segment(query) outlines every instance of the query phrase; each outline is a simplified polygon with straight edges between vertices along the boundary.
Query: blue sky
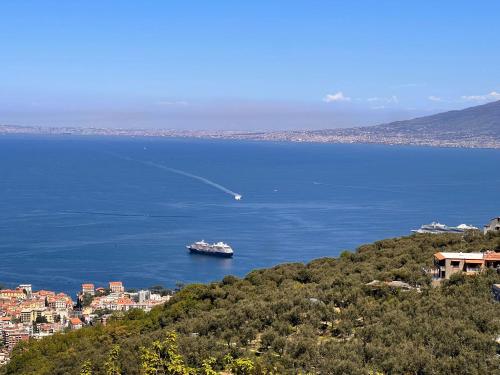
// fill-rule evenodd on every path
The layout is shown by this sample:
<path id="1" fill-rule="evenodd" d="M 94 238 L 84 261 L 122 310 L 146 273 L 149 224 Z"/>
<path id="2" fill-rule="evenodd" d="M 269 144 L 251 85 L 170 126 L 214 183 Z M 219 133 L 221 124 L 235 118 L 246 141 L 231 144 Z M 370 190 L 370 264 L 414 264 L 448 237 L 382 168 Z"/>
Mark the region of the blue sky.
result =
<path id="1" fill-rule="evenodd" d="M 456 109 L 500 99 L 500 39 L 498 35 L 500 7 L 499 1 L 257 1 L 109 1 L 31 1 L 5 0 L 0 3 L 0 123 L 21 124 L 131 127 L 256 129 L 285 128 L 320 128 L 371 124 Z"/>

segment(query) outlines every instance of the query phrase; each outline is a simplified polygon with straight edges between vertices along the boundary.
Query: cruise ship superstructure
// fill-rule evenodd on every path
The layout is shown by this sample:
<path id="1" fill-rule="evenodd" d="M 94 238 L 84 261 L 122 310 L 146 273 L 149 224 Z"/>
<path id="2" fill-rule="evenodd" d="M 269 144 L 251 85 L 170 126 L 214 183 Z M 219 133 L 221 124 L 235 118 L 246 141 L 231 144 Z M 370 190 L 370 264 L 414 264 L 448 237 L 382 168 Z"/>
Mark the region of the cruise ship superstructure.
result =
<path id="1" fill-rule="evenodd" d="M 468 230 L 478 230 L 478 228 L 467 224 L 462 224 L 456 227 L 451 227 L 441 223 L 437 222 L 431 222 L 433 223 L 423 225 L 418 229 L 411 231 L 417 233 L 430 233 L 434 234 L 455 233 L 463 233 Z"/>
<path id="2" fill-rule="evenodd" d="M 223 242 L 219 242 L 210 244 L 203 240 L 194 243 L 190 245 L 186 246 L 191 253 L 216 256 L 229 258 L 233 256 L 234 252 L 232 248 L 227 244 Z"/>

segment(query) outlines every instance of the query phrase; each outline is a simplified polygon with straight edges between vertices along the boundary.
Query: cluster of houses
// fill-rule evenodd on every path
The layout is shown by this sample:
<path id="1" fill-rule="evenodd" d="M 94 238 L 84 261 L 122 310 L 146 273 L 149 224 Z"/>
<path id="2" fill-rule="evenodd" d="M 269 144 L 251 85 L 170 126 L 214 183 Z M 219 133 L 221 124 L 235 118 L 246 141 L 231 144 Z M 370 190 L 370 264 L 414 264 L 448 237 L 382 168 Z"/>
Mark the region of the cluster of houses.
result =
<path id="1" fill-rule="evenodd" d="M 33 291 L 31 284 L 22 284 L 14 289 L 0 289 L 0 366 L 9 360 L 9 354 L 17 343 L 24 340 L 39 339 L 60 332 L 82 328 L 83 326 L 99 322 L 105 324 L 108 317 L 114 312 L 135 309 L 150 311 L 152 307 L 167 302 L 171 296 L 162 296 L 147 290 L 140 290 L 136 292 L 126 292 L 121 281 L 109 282 L 109 288 L 94 288 L 93 284 L 83 284 L 81 290 L 77 295 L 76 305 L 68 294 L 44 290 Z"/>
<path id="2" fill-rule="evenodd" d="M 118 311 L 127 311 L 133 309 L 140 309 L 147 312 L 153 307 L 159 304 L 169 301 L 170 295 L 163 296 L 153 293 L 149 290 L 141 290 L 134 292 L 126 292 L 122 282 L 109 282 L 109 288 L 95 288 L 93 284 L 82 284 L 81 292 L 78 295 L 78 306 L 80 306 L 81 317 L 85 323 L 89 324 L 93 322 L 97 317 L 103 315 L 98 313 L 106 312 L 110 313 Z"/>
<path id="3" fill-rule="evenodd" d="M 8 361 L 8 354 L 19 341 L 28 340 L 30 337 L 38 339 L 62 331 L 67 327 L 71 327 L 71 322 L 73 315 L 73 302 L 70 296 L 63 293 L 56 293 L 52 291 L 42 290 L 34 292 L 30 284 L 23 284 L 14 289 L 0 289 L 0 343 L 3 344 L 0 350 L 0 363 Z"/>

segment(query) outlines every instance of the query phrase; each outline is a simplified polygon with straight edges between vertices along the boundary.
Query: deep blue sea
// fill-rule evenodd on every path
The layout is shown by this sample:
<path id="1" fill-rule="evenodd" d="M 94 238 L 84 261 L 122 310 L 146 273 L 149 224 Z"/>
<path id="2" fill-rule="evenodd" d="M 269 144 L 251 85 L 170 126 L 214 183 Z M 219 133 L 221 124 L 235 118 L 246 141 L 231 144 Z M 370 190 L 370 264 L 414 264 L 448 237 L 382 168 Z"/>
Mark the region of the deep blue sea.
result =
<path id="1" fill-rule="evenodd" d="M 389 237 L 407 235 L 412 229 L 436 219 L 450 225 L 465 223 L 481 226 L 492 217 L 500 214 L 500 151 L 369 145 L 349 145 L 131 138 L 0 137 L 0 283 L 11 286 L 21 283 L 32 283 L 34 287 L 75 293 L 83 281 L 104 285 L 108 280 L 122 280 L 127 287 L 136 288 L 162 284 L 170 288 L 177 282 L 205 282 L 219 279 L 228 274 L 243 276 L 252 269 L 272 266 L 284 262 L 306 262 L 317 257 L 336 256 L 343 250 L 353 250 L 361 244 Z M 220 259 L 186 253 L 185 245 L 201 239 L 228 242 L 236 250 L 234 259 Z M 241 194 L 244 198 L 239 202 L 222 188 Z M 219 187 L 199 178 L 208 179 Z"/>

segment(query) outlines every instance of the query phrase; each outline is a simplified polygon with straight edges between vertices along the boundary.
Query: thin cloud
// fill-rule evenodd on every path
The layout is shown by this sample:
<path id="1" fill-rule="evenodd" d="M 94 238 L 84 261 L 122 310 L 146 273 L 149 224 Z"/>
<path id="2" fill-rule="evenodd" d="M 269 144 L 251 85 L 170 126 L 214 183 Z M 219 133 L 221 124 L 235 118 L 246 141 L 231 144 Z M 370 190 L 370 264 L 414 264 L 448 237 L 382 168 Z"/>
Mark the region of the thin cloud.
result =
<path id="1" fill-rule="evenodd" d="M 444 100 L 440 97 L 431 95 L 432 96 L 428 96 L 428 100 L 436 102 L 441 102 Z"/>
<path id="2" fill-rule="evenodd" d="M 482 95 L 477 95 L 461 96 L 462 100 L 469 101 L 481 102 L 490 101 L 500 100 L 500 93 L 495 91 L 490 92 L 490 93 Z"/>
<path id="3" fill-rule="evenodd" d="M 340 91 L 334 94 L 327 94 L 323 99 L 323 101 L 329 103 L 334 102 L 351 101 L 351 98 L 344 95 L 342 91 Z"/>
<path id="4" fill-rule="evenodd" d="M 189 103 L 186 101 L 160 101 L 156 103 L 158 104 L 156 105 L 163 106 L 187 106 Z"/>
<path id="5" fill-rule="evenodd" d="M 391 103 L 395 104 L 399 103 L 399 98 L 395 95 L 393 95 L 389 97 L 371 97 L 366 100 L 369 102 L 374 102 L 391 104 Z"/>

